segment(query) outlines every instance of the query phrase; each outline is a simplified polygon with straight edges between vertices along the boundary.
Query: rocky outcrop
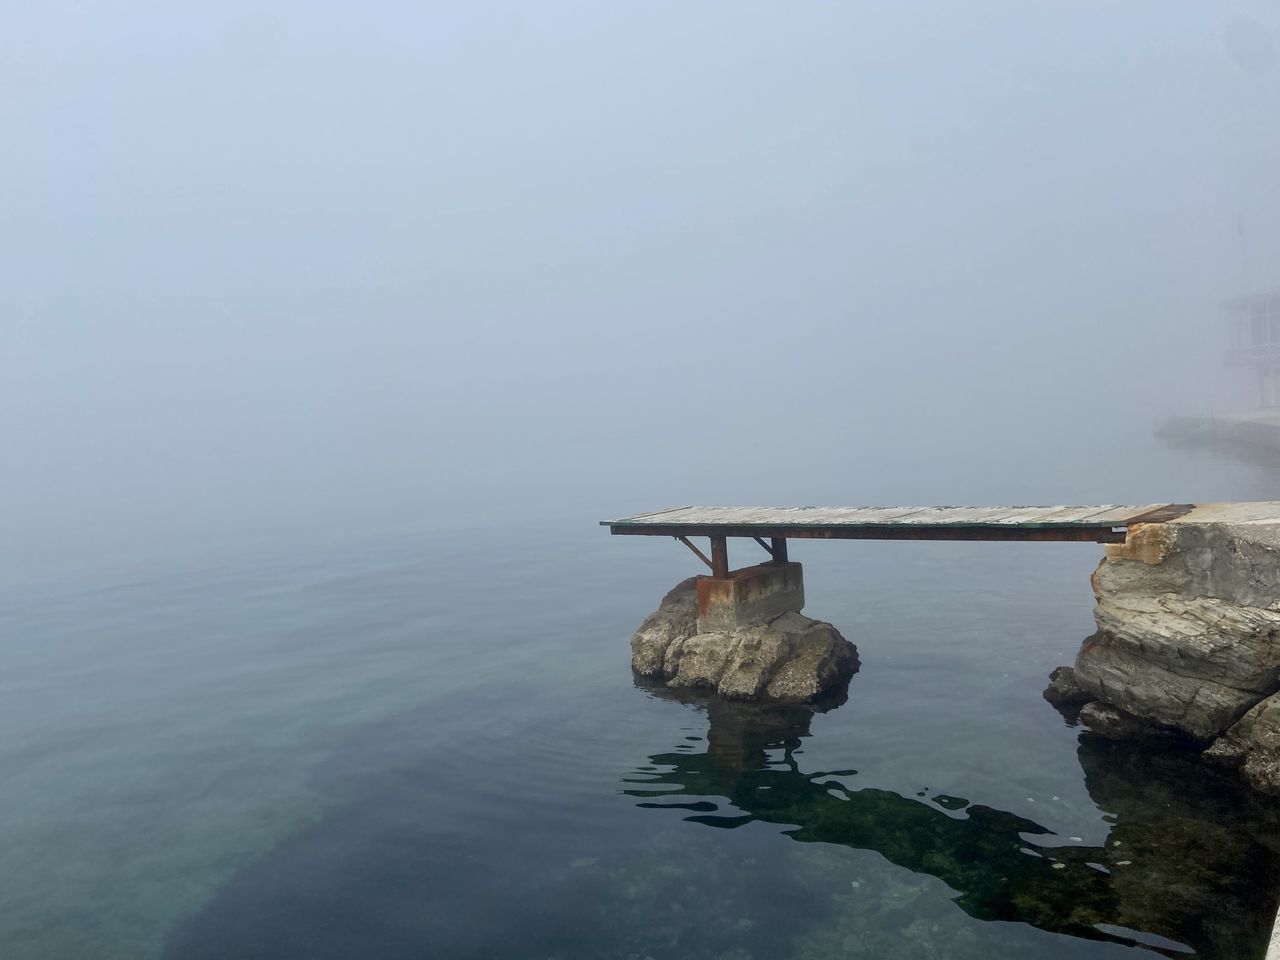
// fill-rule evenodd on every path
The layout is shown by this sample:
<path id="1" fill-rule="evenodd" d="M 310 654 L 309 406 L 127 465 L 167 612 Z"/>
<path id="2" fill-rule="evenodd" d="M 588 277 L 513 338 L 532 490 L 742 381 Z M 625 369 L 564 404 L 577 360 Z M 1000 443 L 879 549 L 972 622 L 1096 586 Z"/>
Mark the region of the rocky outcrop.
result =
<path id="1" fill-rule="evenodd" d="M 641 676 L 661 680 L 669 687 L 712 691 L 728 699 L 809 702 L 842 685 L 859 667 L 856 649 L 833 625 L 790 611 L 772 619 L 746 623 L 731 629 L 697 633 L 698 604 L 695 577 L 681 582 L 665 596 L 658 609 L 645 620 L 632 639 L 632 667 Z"/>
<path id="2" fill-rule="evenodd" d="M 697 610 L 696 577 L 691 577 L 678 584 L 664 596 L 658 608 L 645 619 L 631 640 L 633 670 L 642 677 L 667 679 L 675 675 L 684 640 L 696 633 Z"/>
<path id="3" fill-rule="evenodd" d="M 1206 759 L 1239 768 L 1245 780 L 1259 789 L 1280 789 L 1280 503 L 1200 506 L 1176 521 L 1134 527 L 1125 544 L 1111 546 L 1093 578 L 1097 632 L 1084 642 L 1073 668 L 1055 671 L 1045 697 L 1056 704 L 1081 704 L 1080 721 L 1109 738 L 1139 738 L 1161 733 L 1184 736 L 1204 748 Z"/>
<path id="4" fill-rule="evenodd" d="M 1134 715 L 1181 730 L 1198 740 L 1217 736 L 1269 692 L 1275 691 L 1280 681 L 1280 612 L 1239 605 L 1211 597 L 1184 599 L 1173 594 L 1144 597 L 1105 595 L 1099 597 L 1095 615 L 1098 631 L 1086 641 L 1077 659 L 1075 679 L 1083 690 Z"/>
<path id="5" fill-rule="evenodd" d="M 1049 685 L 1043 693 L 1044 698 L 1056 706 L 1067 708 L 1072 707 L 1079 707 L 1094 700 L 1094 696 L 1079 685 L 1075 678 L 1074 669 L 1062 665 L 1051 672 Z"/>
<path id="6" fill-rule="evenodd" d="M 1077 718 L 1096 734 L 1109 740 L 1141 740 L 1145 741 L 1173 739 L 1179 736 L 1177 730 L 1142 719 L 1099 700 L 1094 700 L 1087 703 L 1078 710 Z"/>
<path id="7" fill-rule="evenodd" d="M 1204 753 L 1206 759 L 1220 765 L 1237 769 L 1246 783 L 1257 790 L 1274 795 L 1280 795 L 1280 693 L 1267 697 L 1251 709 Z"/>

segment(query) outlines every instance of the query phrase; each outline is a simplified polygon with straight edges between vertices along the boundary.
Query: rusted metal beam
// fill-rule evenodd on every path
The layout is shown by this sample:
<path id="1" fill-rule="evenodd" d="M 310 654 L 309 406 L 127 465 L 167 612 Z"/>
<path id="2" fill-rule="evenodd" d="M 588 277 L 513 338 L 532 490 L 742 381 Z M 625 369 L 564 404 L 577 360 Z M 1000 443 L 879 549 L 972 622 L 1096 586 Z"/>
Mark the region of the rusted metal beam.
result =
<path id="1" fill-rule="evenodd" d="M 713 562 L 685 536 L 680 535 L 673 538 L 680 541 L 710 568 L 714 570 Z"/>
<path id="2" fill-rule="evenodd" d="M 768 544 L 759 536 L 754 536 L 753 538 L 770 556 L 772 558 L 776 560 L 776 556 L 773 547 Z"/>
<path id="3" fill-rule="evenodd" d="M 717 536 L 710 536 L 712 555 L 712 576 L 719 578 L 727 578 L 729 571 L 727 544 L 727 537 L 723 535 Z"/>

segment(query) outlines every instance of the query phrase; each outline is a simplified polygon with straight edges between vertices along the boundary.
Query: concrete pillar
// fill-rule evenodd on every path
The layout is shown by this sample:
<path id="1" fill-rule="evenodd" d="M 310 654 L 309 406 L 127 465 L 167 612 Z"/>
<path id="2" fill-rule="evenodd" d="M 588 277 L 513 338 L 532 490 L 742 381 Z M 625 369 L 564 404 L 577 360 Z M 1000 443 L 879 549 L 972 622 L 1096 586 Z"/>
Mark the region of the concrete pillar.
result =
<path id="1" fill-rule="evenodd" d="M 797 562 L 767 563 L 730 572 L 724 577 L 704 576 L 697 579 L 698 612 L 697 633 L 732 631 L 750 624 L 770 621 L 787 612 L 800 611 L 804 604 L 802 565 Z"/>

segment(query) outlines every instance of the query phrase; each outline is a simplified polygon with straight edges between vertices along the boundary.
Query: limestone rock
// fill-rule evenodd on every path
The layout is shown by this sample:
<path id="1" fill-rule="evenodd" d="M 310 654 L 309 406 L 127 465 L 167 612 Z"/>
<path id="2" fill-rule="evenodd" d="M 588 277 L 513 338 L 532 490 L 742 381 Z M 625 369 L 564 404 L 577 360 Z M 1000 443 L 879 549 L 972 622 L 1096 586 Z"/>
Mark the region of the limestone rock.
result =
<path id="1" fill-rule="evenodd" d="M 1237 766 L 1244 781 L 1259 791 L 1280 796 L 1280 694 L 1275 694 L 1263 700 L 1254 707 L 1204 754 L 1206 759 L 1227 766 Z"/>
<path id="2" fill-rule="evenodd" d="M 632 640 L 632 666 L 639 675 L 663 680 L 669 687 L 711 690 L 728 699 L 745 700 L 810 701 L 839 686 L 859 668 L 856 649 L 833 625 L 793 612 L 728 631 L 696 633 L 696 579 L 690 578 L 669 592 L 658 609 L 645 620 Z"/>
<path id="3" fill-rule="evenodd" d="M 1259 696 L 1276 689 L 1280 673 L 1280 611 L 1237 605 L 1215 598 L 1183 599 L 1169 594 L 1153 597 L 1100 598 L 1094 615 L 1099 629 L 1118 648 L 1156 664 L 1169 666 L 1180 675 L 1191 679 L 1208 681 Z"/>
<path id="4" fill-rule="evenodd" d="M 1243 763 L 1247 754 L 1245 749 L 1239 744 L 1233 741 L 1226 735 L 1217 740 L 1201 754 L 1202 759 L 1215 765 L 1231 769 L 1238 769 Z"/>
<path id="5" fill-rule="evenodd" d="M 1184 600 L 1170 593 L 1152 597 L 1128 596 L 1122 598 L 1100 597 L 1094 614 L 1099 630 L 1085 642 L 1076 660 L 1075 679 L 1082 690 L 1135 716 L 1179 728 L 1195 738 L 1208 739 L 1219 734 L 1280 683 L 1280 612 L 1239 606 L 1211 598 Z"/>
<path id="6" fill-rule="evenodd" d="M 1123 740 L 1167 739 L 1177 735 L 1173 732 L 1100 701 L 1092 701 L 1081 708 L 1079 712 L 1079 720 L 1093 732 L 1108 739 Z"/>
<path id="7" fill-rule="evenodd" d="M 691 577 L 678 584 L 664 596 L 657 610 L 648 616 L 634 635 L 631 642 L 633 669 L 642 676 L 660 678 L 674 674 L 679 660 L 681 646 L 684 640 L 695 633 L 697 613 L 696 577 Z"/>
<path id="8" fill-rule="evenodd" d="M 1084 696 L 1100 704 L 1080 715 L 1117 735 L 1142 735 L 1140 728 L 1171 728 L 1205 743 L 1215 739 L 1280 686 L 1280 503 L 1200 506 L 1176 521 L 1135 527 L 1124 544 L 1108 546 L 1106 558 L 1093 575 L 1097 631 L 1083 643 L 1070 676 L 1055 674 L 1045 699 Z M 1104 706 L 1140 721 L 1137 727 L 1100 712 Z M 1210 758 L 1228 759 L 1225 745 Z"/>
<path id="9" fill-rule="evenodd" d="M 791 612 L 772 622 L 772 629 L 785 631 L 791 644 L 789 657 L 775 665 L 765 688 L 768 699 L 781 700 L 810 701 L 841 684 L 856 672 L 860 665 L 856 647 L 842 636 L 833 625 Z"/>
<path id="10" fill-rule="evenodd" d="M 1268 607 L 1280 598 L 1280 513 L 1280 503 L 1200 506 L 1185 518 L 1169 523 L 1140 525 L 1133 530 L 1125 543 L 1107 546 L 1107 558 L 1094 574 L 1093 583 L 1096 595 L 1117 597 L 1126 595 L 1147 596 L 1172 593 L 1184 599 L 1212 598 L 1243 606 Z"/>
<path id="11" fill-rule="evenodd" d="M 1064 666 L 1055 669 L 1050 675 L 1050 684 L 1043 693 L 1045 699 L 1056 706 L 1067 707 L 1082 705 L 1093 699 L 1093 695 L 1083 689 L 1075 678 L 1074 670 L 1070 667 Z"/>

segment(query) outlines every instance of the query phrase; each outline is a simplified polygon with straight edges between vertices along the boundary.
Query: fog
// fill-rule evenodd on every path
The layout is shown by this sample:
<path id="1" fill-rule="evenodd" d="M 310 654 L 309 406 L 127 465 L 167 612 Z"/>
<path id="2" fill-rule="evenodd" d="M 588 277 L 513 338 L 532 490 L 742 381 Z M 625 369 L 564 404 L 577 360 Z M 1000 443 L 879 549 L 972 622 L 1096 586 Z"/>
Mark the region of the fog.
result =
<path id="1" fill-rule="evenodd" d="M 9 6 L 0 40 L 0 217 L 0 395 L 6 415 L 0 573 L 291 539 L 539 517 L 576 524 L 677 503 L 1052 502 L 1142 496 L 1108 466 L 1170 412 L 1210 412 L 1219 401 L 1221 301 L 1280 281 L 1280 7 L 1267 2 L 708 3 L 72 3 L 51 1 Z M 1150 497 L 1187 495 L 1172 477 Z"/>

